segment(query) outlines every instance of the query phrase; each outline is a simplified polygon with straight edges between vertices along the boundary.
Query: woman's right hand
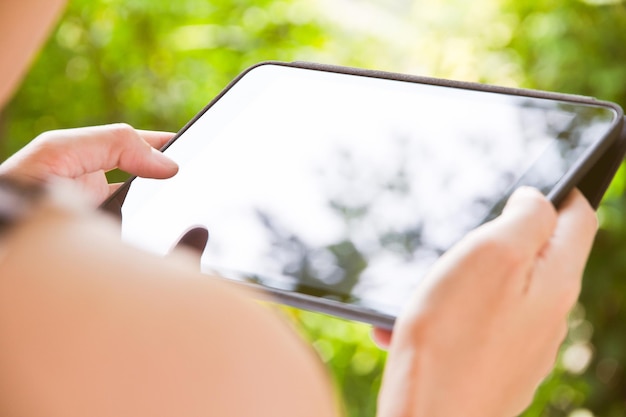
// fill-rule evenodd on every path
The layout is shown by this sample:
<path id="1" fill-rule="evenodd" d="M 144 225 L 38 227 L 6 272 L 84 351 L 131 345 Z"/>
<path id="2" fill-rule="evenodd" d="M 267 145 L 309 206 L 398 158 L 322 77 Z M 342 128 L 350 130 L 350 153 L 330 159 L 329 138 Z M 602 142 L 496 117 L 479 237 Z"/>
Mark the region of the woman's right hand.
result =
<path id="1" fill-rule="evenodd" d="M 500 217 L 474 231 L 441 258 L 417 291 L 411 304 L 398 320 L 391 338 L 389 355 L 379 399 L 379 417 L 447 417 L 454 416 L 475 417 L 505 417 L 517 415 L 531 402 L 536 388 L 552 369 L 560 346 L 567 332 L 566 317 L 579 296 L 582 274 L 597 228 L 596 214 L 578 190 L 572 193 L 557 212 L 549 201 L 534 189 L 524 188 L 514 193 Z"/>

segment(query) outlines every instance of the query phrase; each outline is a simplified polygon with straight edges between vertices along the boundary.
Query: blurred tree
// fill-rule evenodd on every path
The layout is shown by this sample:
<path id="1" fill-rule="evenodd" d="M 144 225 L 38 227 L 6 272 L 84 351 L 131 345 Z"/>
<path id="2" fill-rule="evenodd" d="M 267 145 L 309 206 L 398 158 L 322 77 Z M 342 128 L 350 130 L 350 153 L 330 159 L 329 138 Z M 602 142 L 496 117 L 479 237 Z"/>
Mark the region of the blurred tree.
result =
<path id="1" fill-rule="evenodd" d="M 272 59 L 289 61 L 305 55 L 307 50 L 319 48 L 325 41 L 321 23 L 317 22 L 311 8 L 298 3 L 273 0 L 259 0 L 254 2 L 225 0 L 185 0 L 176 2 L 140 0 L 95 1 L 75 0 L 70 2 L 64 17 L 33 67 L 23 86 L 5 112 L 1 134 L 5 157 L 42 131 L 65 127 L 125 121 L 137 126 L 155 129 L 178 130 L 244 68 L 260 61 Z"/>

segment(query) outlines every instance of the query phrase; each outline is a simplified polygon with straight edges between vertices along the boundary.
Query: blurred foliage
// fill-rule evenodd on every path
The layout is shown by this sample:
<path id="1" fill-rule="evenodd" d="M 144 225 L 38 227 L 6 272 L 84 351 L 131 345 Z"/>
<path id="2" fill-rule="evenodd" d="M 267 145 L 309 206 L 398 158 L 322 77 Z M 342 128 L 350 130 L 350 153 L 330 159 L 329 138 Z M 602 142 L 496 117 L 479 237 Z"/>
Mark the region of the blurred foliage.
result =
<path id="1" fill-rule="evenodd" d="M 456 0 L 360 0 L 177 0 L 71 0 L 67 10 L 11 103 L 0 116 L 0 159 L 5 158 L 44 130 L 124 121 L 143 128 L 177 131 L 243 69 L 262 60 L 308 60 L 588 95 L 626 105 L 626 3 L 618 0 L 475 0 L 471 2 Z M 543 384 L 525 416 L 626 416 L 626 280 L 626 193 L 626 173 L 621 170 L 599 211 L 601 227 L 585 278 L 580 304 L 570 317 L 570 335 L 561 352 L 556 370 Z M 291 317 L 328 364 L 349 416 L 373 416 L 385 355 L 369 340 L 370 327 L 285 307 L 286 316 Z"/>
<path id="2" fill-rule="evenodd" d="M 256 0 L 253 5 L 245 1 L 221 1 L 183 0 L 175 2 L 139 0 L 117 1 L 70 1 L 65 15 L 24 82 L 22 88 L 6 111 L 3 132 L 5 153 L 11 153 L 27 140 L 46 130 L 119 121 L 153 129 L 178 130 L 244 68 L 262 60 L 291 60 L 308 48 L 316 48 L 325 42 L 321 24 L 316 23 L 306 5 L 270 0 Z"/>

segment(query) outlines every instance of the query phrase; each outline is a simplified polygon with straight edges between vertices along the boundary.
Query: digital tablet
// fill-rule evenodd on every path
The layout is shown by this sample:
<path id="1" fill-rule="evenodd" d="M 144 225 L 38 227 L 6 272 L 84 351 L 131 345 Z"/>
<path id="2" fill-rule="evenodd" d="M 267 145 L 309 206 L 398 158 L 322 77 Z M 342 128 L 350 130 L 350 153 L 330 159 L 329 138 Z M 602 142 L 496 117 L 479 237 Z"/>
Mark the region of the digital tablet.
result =
<path id="1" fill-rule="evenodd" d="M 180 165 L 178 175 L 166 180 L 133 178 L 105 203 L 103 208 L 120 216 L 122 239 L 157 254 L 168 254 L 189 231 L 209 237 L 202 242 L 201 271 L 264 289 L 285 303 L 389 328 L 433 263 L 467 232 L 498 215 L 510 194 L 522 184 L 542 190 L 556 206 L 589 172 L 619 138 L 623 116 L 620 106 L 583 97 L 505 88 L 314 64 L 266 62 L 244 72 L 177 134 L 163 152 Z"/>

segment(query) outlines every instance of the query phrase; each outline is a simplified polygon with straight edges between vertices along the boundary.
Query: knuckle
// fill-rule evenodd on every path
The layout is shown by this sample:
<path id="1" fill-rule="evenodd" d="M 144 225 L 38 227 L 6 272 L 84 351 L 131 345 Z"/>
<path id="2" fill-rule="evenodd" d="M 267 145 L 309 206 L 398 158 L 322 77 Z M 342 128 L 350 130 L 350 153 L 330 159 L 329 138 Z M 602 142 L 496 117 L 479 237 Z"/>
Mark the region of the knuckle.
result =
<path id="1" fill-rule="evenodd" d="M 35 138 L 32 142 L 33 145 L 45 147 L 50 145 L 48 144 L 55 142 L 59 140 L 63 137 L 63 130 L 51 130 L 47 131 L 41 133 L 37 136 Z"/>
<path id="2" fill-rule="evenodd" d="M 116 130 L 125 131 L 129 131 L 134 130 L 132 126 L 130 124 L 123 122 L 117 122 L 119 123 L 114 123 L 109 125 L 109 127 Z"/>
<path id="3" fill-rule="evenodd" d="M 29 156 L 35 160 L 44 161 L 46 164 L 53 165 L 65 156 L 63 150 L 64 146 L 63 145 L 66 135 L 65 130 L 53 130 L 44 132 L 39 135 L 25 148 Z"/>
<path id="4" fill-rule="evenodd" d="M 134 136 L 135 131 L 134 128 L 130 125 L 126 123 L 116 123 L 114 124 L 108 125 L 107 127 L 114 135 L 124 137 L 129 137 Z"/>
<path id="5" fill-rule="evenodd" d="M 50 130 L 52 131 L 47 131 L 43 132 L 36 136 L 33 142 L 41 142 L 49 140 L 54 137 L 57 131 L 55 130 Z"/>
<path id="6" fill-rule="evenodd" d="M 479 237 L 476 243 L 475 248 L 475 256 L 485 259 L 493 259 L 504 269 L 512 271 L 517 269 L 524 265 L 527 261 L 524 251 L 510 239 L 506 239 L 500 236 L 488 235 Z"/>
<path id="7" fill-rule="evenodd" d="M 515 241 L 496 234 L 481 233 L 473 237 L 468 246 L 469 250 L 466 254 L 467 268 L 479 274 L 478 278 L 483 285 L 494 290 L 498 300 L 507 300 L 509 295 L 515 294 L 521 288 L 528 275 L 526 271 L 531 267 L 531 259 L 523 249 L 516 245 Z"/>
<path id="8" fill-rule="evenodd" d="M 132 126 L 126 123 L 117 123 L 106 126 L 111 136 L 111 151 L 114 152 L 126 153 L 130 151 L 135 152 L 145 152 L 145 149 L 150 148 L 149 144 L 145 143 Z"/>

